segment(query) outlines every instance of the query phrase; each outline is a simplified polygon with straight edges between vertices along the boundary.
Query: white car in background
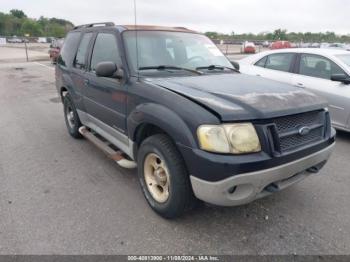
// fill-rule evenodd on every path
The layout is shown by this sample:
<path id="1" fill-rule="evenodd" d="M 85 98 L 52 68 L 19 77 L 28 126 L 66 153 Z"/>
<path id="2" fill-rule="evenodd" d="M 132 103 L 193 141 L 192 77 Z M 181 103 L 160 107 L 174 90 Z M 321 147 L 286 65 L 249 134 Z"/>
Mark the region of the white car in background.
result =
<path id="1" fill-rule="evenodd" d="M 245 58 L 239 61 L 240 69 L 241 73 L 258 76 L 294 85 L 311 91 L 327 99 L 329 103 L 329 109 L 334 127 L 341 130 L 350 131 L 350 52 L 343 50 L 336 49 L 304 48 L 287 49 L 262 52 Z"/>
<path id="2" fill-rule="evenodd" d="M 47 38 L 45 37 L 38 37 L 37 43 L 47 43 Z"/>
<path id="3" fill-rule="evenodd" d="M 328 43 L 323 42 L 322 44 L 321 42 L 320 48 L 328 48 L 330 44 Z"/>
<path id="4" fill-rule="evenodd" d="M 346 50 L 346 45 L 342 43 L 331 43 L 333 44 L 329 44 L 327 48 L 330 49 L 335 49 Z"/>
<path id="5" fill-rule="evenodd" d="M 22 39 L 15 37 L 14 37 L 7 39 L 7 42 L 10 43 L 22 43 L 23 42 Z"/>

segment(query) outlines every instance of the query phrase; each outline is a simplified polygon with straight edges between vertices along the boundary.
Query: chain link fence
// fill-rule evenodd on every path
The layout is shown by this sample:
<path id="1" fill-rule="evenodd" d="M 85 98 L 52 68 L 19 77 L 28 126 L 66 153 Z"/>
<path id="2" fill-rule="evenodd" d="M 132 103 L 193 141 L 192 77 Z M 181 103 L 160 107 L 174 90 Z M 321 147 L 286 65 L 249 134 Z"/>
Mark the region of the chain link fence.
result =
<path id="1" fill-rule="evenodd" d="M 259 40 L 254 41 L 240 40 L 229 40 L 211 39 L 223 53 L 227 56 L 240 54 L 244 54 L 245 53 L 244 46 L 245 43 L 252 43 L 254 44 L 254 48 L 256 53 L 264 51 L 269 50 L 269 47 L 272 42 L 273 41 Z"/>
<path id="2" fill-rule="evenodd" d="M 250 41 L 242 40 L 228 40 L 212 39 L 212 40 L 224 54 L 228 56 L 232 55 L 252 53 L 250 52 L 246 52 L 244 44 L 248 43 L 250 44 L 254 44 L 255 53 L 256 53 L 272 49 L 287 48 L 329 48 L 345 50 L 350 51 L 350 43 L 344 43 L 328 42 L 330 43 L 322 42 L 323 43 L 315 42 L 294 42 L 275 40 L 248 40 Z"/>
<path id="3" fill-rule="evenodd" d="M 57 46 L 57 43 L 62 41 L 53 37 L 18 37 L 0 36 L 0 62 L 30 61 L 49 60 L 50 58 L 49 51 L 51 46 Z M 245 55 L 253 51 L 247 52 L 244 44 L 248 42 L 254 44 L 254 52 L 256 53 L 269 50 L 271 44 L 275 41 L 259 40 L 252 40 L 248 41 L 244 40 L 233 40 L 211 39 L 225 55 L 229 57 L 237 57 Z M 321 47 L 322 43 L 290 43 L 292 47 Z M 346 46 L 345 44 L 341 44 L 332 43 L 331 45 L 339 45 L 339 47 L 335 46 L 335 48 L 340 48 L 344 45 L 344 49 L 350 50 L 350 46 Z"/>
<path id="4" fill-rule="evenodd" d="M 51 45 L 55 45 L 57 39 L 52 37 L 18 37 L 0 36 L 0 62 L 13 62 L 36 61 L 50 60 L 49 51 Z"/>

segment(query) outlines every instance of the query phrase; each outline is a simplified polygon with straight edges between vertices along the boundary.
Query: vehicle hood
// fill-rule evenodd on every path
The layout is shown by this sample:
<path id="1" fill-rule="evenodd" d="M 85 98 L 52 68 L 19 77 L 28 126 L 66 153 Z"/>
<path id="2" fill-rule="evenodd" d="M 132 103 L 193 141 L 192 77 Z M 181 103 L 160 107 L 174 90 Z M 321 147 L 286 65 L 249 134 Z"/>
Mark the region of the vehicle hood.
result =
<path id="1" fill-rule="evenodd" d="M 198 76 L 194 76 L 163 78 L 148 78 L 147 81 L 181 95 L 201 105 L 216 114 L 222 121 L 245 120 L 261 119 L 293 114 L 320 109 L 327 106 L 326 101 L 312 93 L 297 87 L 279 82 L 258 77 L 241 74 L 232 74 L 214 74 Z"/>

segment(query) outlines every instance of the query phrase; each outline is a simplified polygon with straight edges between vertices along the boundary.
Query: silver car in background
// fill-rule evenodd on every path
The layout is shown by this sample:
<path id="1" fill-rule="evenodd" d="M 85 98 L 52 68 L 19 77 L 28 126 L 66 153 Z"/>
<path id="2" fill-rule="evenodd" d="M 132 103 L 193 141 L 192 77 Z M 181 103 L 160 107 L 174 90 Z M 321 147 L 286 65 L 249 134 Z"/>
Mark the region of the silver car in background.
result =
<path id="1" fill-rule="evenodd" d="M 264 52 L 249 56 L 239 61 L 241 73 L 259 76 L 290 84 L 307 89 L 323 97 L 328 100 L 333 126 L 338 129 L 350 132 L 350 52 L 344 50 L 312 48 L 298 48 L 296 49 L 284 49 Z"/>

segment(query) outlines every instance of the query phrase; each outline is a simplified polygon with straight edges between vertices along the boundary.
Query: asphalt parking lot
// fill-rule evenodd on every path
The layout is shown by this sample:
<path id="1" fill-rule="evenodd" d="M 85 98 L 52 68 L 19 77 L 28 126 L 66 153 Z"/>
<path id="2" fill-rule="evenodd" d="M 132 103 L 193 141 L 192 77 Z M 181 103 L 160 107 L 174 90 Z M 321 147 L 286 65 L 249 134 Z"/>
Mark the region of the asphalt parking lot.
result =
<path id="1" fill-rule="evenodd" d="M 203 205 L 179 219 L 170 221 L 157 216 L 148 206 L 142 195 L 135 172 L 122 169 L 86 140 L 74 140 L 68 135 L 63 118 L 62 107 L 54 87 L 54 68 L 47 62 L 30 62 L 26 63 L 0 63 L 0 126 L 1 130 L 0 153 L 0 254 L 251 254 L 350 254 L 350 172 L 350 134 L 339 132 L 335 151 L 326 167 L 318 174 L 284 191 L 241 207 L 226 208 Z"/>

